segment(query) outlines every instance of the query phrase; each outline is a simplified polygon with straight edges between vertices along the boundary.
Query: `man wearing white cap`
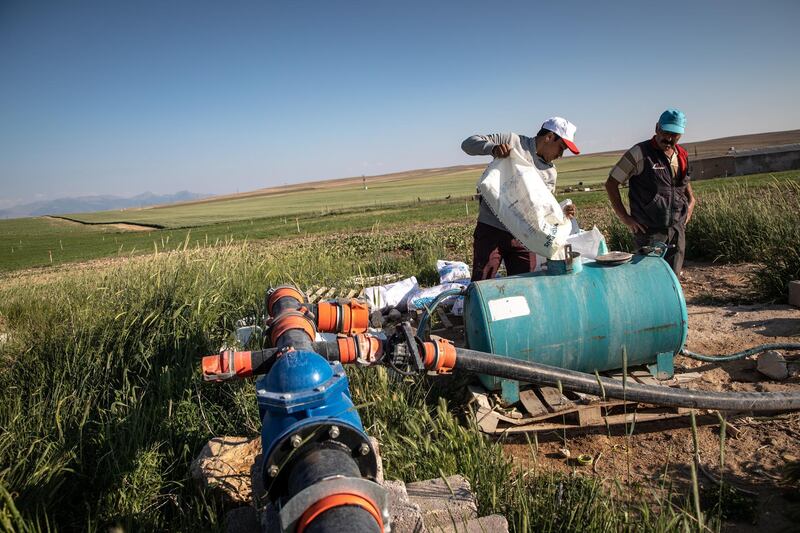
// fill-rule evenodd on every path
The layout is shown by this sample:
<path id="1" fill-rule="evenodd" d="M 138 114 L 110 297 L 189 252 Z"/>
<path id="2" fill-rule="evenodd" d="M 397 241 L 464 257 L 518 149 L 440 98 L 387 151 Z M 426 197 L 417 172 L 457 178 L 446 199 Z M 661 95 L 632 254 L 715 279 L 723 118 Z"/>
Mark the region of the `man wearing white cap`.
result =
<path id="1" fill-rule="evenodd" d="M 545 184 L 551 192 L 555 191 L 557 175 L 556 169 L 552 162 L 563 155 L 564 150 L 569 149 L 573 154 L 578 154 L 579 150 L 574 142 L 576 127 L 564 118 L 552 117 L 544 122 L 536 136 L 532 138 L 512 133 L 484 135 L 474 135 L 464 140 L 461 146 L 463 151 L 470 155 L 491 155 L 496 158 L 505 158 L 514 149 L 537 168 Z M 501 262 L 505 263 L 508 274 L 513 275 L 534 271 L 536 264 L 536 254 L 529 252 L 506 228 L 483 201 L 481 200 L 477 224 L 473 236 L 473 258 L 472 281 L 495 278 Z M 571 218 L 575 215 L 575 205 L 569 205 L 564 208 L 565 214 Z"/>

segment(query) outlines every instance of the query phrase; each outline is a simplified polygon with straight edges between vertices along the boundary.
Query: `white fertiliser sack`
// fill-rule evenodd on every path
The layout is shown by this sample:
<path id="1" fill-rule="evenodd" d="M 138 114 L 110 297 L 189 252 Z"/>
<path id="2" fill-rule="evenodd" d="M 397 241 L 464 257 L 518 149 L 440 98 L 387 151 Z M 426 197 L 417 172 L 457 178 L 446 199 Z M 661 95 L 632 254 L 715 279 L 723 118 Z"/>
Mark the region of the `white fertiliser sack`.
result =
<path id="1" fill-rule="evenodd" d="M 489 208 L 515 237 L 529 250 L 550 259 L 563 259 L 563 247 L 571 230 L 571 224 L 553 195 L 544 183 L 537 169 L 520 155 L 515 149 L 508 157 L 495 159 L 489 164 L 478 182 L 478 191 Z"/>
<path id="2" fill-rule="evenodd" d="M 437 260 L 436 267 L 442 284 L 456 281 L 462 279 L 468 279 L 472 276 L 468 265 L 463 262 L 455 261 Z"/>
<path id="3" fill-rule="evenodd" d="M 419 288 L 416 278 L 412 277 L 393 283 L 381 286 L 369 287 L 364 290 L 364 296 L 371 310 L 384 310 L 393 307 L 399 307 L 402 312 L 407 296 Z"/>

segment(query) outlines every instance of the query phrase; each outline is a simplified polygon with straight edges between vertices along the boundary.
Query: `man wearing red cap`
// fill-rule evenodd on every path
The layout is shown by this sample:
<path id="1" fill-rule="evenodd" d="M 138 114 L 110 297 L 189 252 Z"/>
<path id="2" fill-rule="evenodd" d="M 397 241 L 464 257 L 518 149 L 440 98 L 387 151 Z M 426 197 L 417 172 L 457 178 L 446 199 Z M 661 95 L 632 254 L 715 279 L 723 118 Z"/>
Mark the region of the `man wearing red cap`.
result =
<path id="1" fill-rule="evenodd" d="M 580 153 L 574 142 L 575 126 L 567 120 L 560 117 L 554 117 L 545 121 L 536 136 L 532 138 L 512 133 L 484 135 L 474 135 L 464 140 L 461 146 L 463 151 L 470 155 L 491 155 L 496 158 L 508 157 L 514 149 L 537 169 L 545 184 L 551 192 L 555 191 L 557 172 L 552 162 L 563 155 L 564 150 L 568 149 L 575 154 Z M 473 256 L 472 281 L 495 278 L 501 262 L 505 263 L 508 275 L 512 275 L 535 271 L 536 263 L 536 254 L 528 251 L 507 229 L 485 203 L 481 200 L 477 224 L 473 236 Z M 565 214 L 572 219 L 575 214 L 575 205 L 567 205 L 564 209 Z"/>
<path id="2" fill-rule="evenodd" d="M 636 246 L 640 248 L 660 242 L 668 246 L 665 258 L 677 276 L 681 275 L 685 251 L 685 227 L 692 215 L 696 201 L 689 181 L 687 152 L 677 143 L 684 131 L 686 119 L 684 113 L 676 109 L 667 109 L 660 117 L 655 129 L 655 135 L 650 139 L 637 144 L 627 151 L 612 169 L 605 185 L 612 207 L 619 218 L 632 232 Z M 622 203 L 619 186 L 629 184 L 630 215 Z"/>

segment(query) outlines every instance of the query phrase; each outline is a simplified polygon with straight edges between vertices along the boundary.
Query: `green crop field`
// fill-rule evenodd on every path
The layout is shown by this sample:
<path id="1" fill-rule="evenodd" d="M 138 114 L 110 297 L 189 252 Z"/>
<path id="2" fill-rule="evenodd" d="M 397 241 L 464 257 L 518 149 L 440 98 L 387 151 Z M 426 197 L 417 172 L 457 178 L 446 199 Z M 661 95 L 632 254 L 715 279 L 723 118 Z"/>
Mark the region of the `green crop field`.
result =
<path id="1" fill-rule="evenodd" d="M 240 194 L 169 206 L 78 214 L 71 216 L 76 220 L 93 223 L 125 222 L 153 225 L 166 228 L 191 227 L 230 221 L 279 216 L 296 216 L 310 214 L 322 214 L 357 208 L 382 208 L 391 205 L 466 197 L 474 193 L 476 182 L 489 158 L 475 158 L 476 164 L 472 166 L 419 170 L 366 178 L 367 190 L 358 178 L 316 182 Z M 568 157 L 557 161 L 559 190 L 579 186 L 596 186 L 606 180 L 610 169 L 619 158 L 622 151 Z M 793 130 L 715 139 L 685 144 L 686 148 L 693 157 L 723 155 L 732 146 L 743 149 L 799 142 L 800 130 Z"/>
<path id="2" fill-rule="evenodd" d="M 477 203 L 469 197 L 398 203 L 394 205 L 353 207 L 333 212 L 308 212 L 294 216 L 265 213 L 251 218 L 204 223 L 182 228 L 144 231 L 125 231 L 112 226 L 79 224 L 56 219 L 35 218 L 0 220 L 0 272 L 102 258 L 136 255 L 174 249 L 179 246 L 203 247 L 221 242 L 285 239 L 309 235 L 365 232 L 377 229 L 425 227 L 434 224 L 455 223 L 471 229 L 477 213 Z M 703 195 L 733 187 L 745 186 L 749 189 L 764 188 L 777 181 L 800 181 L 800 172 L 789 172 L 707 180 L 695 183 L 695 189 L 702 202 Z M 572 192 L 558 195 L 559 200 L 570 196 L 580 209 L 579 218 L 584 226 L 597 223 L 602 229 L 610 212 L 605 190 L 588 192 Z M 214 204 L 189 204 L 186 209 L 199 210 Z M 437 198 L 439 193 L 429 192 L 428 197 Z"/>
<path id="3" fill-rule="evenodd" d="M 316 183 L 294 190 L 271 192 L 260 195 L 248 194 L 242 197 L 227 198 L 160 207 L 69 215 L 72 219 L 93 223 L 124 222 L 155 225 L 168 228 L 196 226 L 238 220 L 276 216 L 294 216 L 311 213 L 321 214 L 356 208 L 378 208 L 405 203 L 466 197 L 474 194 L 476 183 L 482 172 L 483 166 L 466 170 L 462 169 L 432 173 L 425 171 L 411 172 L 392 178 L 368 178 L 366 191 L 361 183 L 334 184 Z M 573 157 L 558 162 L 559 176 L 559 187 L 573 186 L 580 182 L 597 184 L 605 180 L 611 167 L 619 156 L 604 154 Z"/>

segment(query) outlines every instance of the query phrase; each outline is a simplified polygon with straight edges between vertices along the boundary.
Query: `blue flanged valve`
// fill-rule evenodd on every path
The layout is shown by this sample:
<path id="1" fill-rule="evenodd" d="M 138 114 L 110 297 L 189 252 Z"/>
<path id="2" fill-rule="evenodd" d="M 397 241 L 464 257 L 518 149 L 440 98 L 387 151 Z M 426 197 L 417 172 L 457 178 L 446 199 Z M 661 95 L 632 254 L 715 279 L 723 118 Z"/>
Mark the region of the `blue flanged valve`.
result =
<path id="1" fill-rule="evenodd" d="M 256 385 L 259 410 L 262 420 L 263 477 L 268 495 L 271 501 L 290 492 L 288 472 L 308 458 L 313 450 L 335 451 L 352 459 L 358 470 L 355 475 L 374 480 L 377 473 L 377 455 L 363 428 L 360 418 L 351 400 L 348 379 L 340 362 L 330 362 L 314 352 L 304 351 L 288 351 L 276 361 L 268 374 L 259 379 Z"/>

